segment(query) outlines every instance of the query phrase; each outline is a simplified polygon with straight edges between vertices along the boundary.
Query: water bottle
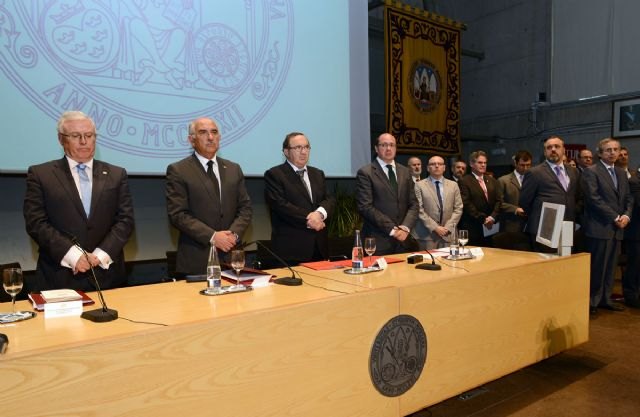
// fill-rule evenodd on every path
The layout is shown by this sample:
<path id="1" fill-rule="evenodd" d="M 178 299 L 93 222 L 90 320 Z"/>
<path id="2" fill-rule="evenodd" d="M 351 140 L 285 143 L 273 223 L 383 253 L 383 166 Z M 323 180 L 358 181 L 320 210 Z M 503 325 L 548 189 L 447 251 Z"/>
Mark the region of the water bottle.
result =
<path id="1" fill-rule="evenodd" d="M 214 245 L 211 245 L 207 265 L 206 275 L 207 277 L 207 292 L 214 293 L 219 293 L 221 290 L 221 268 L 217 251 Z"/>
<path id="2" fill-rule="evenodd" d="M 355 234 L 354 245 L 352 251 L 352 270 L 355 272 L 362 271 L 364 266 L 364 252 L 361 238 L 359 230 L 355 230 Z"/>
<path id="3" fill-rule="evenodd" d="M 450 232 L 449 237 L 449 245 L 450 255 L 448 259 L 458 259 L 459 255 L 460 255 L 458 237 L 457 230 L 454 226 L 453 228 Z"/>

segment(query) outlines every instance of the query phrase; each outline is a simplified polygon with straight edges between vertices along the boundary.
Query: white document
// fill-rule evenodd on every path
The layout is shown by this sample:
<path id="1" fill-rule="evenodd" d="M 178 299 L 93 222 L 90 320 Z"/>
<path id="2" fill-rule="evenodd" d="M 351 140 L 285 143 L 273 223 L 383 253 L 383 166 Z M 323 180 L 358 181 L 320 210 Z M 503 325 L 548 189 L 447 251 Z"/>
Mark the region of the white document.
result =
<path id="1" fill-rule="evenodd" d="M 75 316 L 80 316 L 83 311 L 83 304 L 81 300 L 75 300 L 77 301 L 72 301 L 48 303 L 44 304 L 44 313 L 45 319 L 50 318 L 62 317 Z"/>
<path id="2" fill-rule="evenodd" d="M 76 291 L 71 289 L 60 289 L 56 290 L 41 291 L 41 295 L 47 303 L 52 303 L 64 301 L 68 301 L 81 300 L 82 296 Z"/>
<path id="3" fill-rule="evenodd" d="M 253 280 L 257 280 L 265 277 L 268 279 L 272 276 L 264 273 L 254 273 L 243 270 L 240 274 L 240 282 L 250 281 Z M 227 278 L 231 280 L 237 280 L 238 277 L 234 270 L 225 270 L 221 272 L 222 276 Z"/>
<path id="4" fill-rule="evenodd" d="M 494 224 L 493 225 L 491 229 L 488 229 L 484 224 L 483 227 L 483 236 L 486 237 L 494 235 L 499 232 L 500 228 L 500 223 L 498 222 Z"/>

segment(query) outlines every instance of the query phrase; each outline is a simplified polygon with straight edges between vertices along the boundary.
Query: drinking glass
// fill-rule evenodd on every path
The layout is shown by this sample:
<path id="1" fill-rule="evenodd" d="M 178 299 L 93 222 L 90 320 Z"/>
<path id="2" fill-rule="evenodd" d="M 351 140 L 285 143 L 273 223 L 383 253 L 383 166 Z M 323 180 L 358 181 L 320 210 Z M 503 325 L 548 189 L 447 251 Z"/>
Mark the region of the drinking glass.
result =
<path id="1" fill-rule="evenodd" d="M 364 248 L 365 252 L 369 255 L 369 267 L 372 267 L 372 255 L 375 253 L 376 249 L 376 241 L 374 237 L 366 237 L 364 243 L 365 247 Z"/>
<path id="2" fill-rule="evenodd" d="M 3 287 L 6 292 L 12 297 L 12 312 L 15 313 L 15 298 L 18 293 L 22 290 L 23 286 L 23 276 L 21 268 L 8 268 L 3 270 Z"/>
<path id="3" fill-rule="evenodd" d="M 458 239 L 459 243 L 462 247 L 461 251 L 461 255 L 464 256 L 465 252 L 464 248 L 466 244 L 467 244 L 469 239 L 468 236 L 468 231 L 466 230 L 458 230 Z"/>
<path id="4" fill-rule="evenodd" d="M 240 274 L 245 265 L 245 254 L 244 250 L 233 250 L 231 253 L 231 267 L 235 270 L 237 277 L 236 285 L 233 288 L 238 289 L 244 288 L 244 285 L 240 283 Z"/>

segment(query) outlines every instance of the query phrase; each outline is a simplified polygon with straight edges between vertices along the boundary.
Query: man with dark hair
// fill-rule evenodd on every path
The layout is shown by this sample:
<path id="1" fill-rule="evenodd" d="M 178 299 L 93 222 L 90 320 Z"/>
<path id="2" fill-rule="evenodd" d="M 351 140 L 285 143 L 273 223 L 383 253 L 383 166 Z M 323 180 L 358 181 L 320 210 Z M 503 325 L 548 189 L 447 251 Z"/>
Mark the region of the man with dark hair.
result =
<path id="1" fill-rule="evenodd" d="M 299 132 L 292 132 L 286 136 L 282 146 L 282 151 L 286 159 L 283 164 L 273 167 L 265 172 L 265 200 L 270 209 L 272 231 L 271 242 L 274 252 L 290 264 L 327 259 L 329 258 L 328 234 L 327 222 L 334 208 L 334 200 L 327 192 L 324 172 L 308 165 L 311 149 L 310 143 L 305 135 Z"/>
<path id="2" fill-rule="evenodd" d="M 62 114 L 58 122 L 58 140 L 64 150 L 65 156 L 61 159 L 30 167 L 27 176 L 27 187 L 23 210 L 27 232 L 39 246 L 39 255 L 36 272 L 38 282 L 33 290 L 62 289 L 95 290 L 91 274 L 93 268 L 101 289 L 111 288 L 126 285 L 126 275 L 123 249 L 131 234 L 134 226 L 133 205 L 127 181 L 127 174 L 124 169 L 95 159 L 97 135 L 94 120 L 79 111 L 69 111 Z"/>
<path id="3" fill-rule="evenodd" d="M 531 168 L 532 162 L 532 157 L 531 153 L 525 150 L 519 150 L 513 157 L 514 171 L 497 179 L 502 187 L 503 199 L 501 207 L 502 229 L 503 232 L 522 232 L 525 224 L 526 214 L 519 204 L 519 197 L 524 175 Z"/>
<path id="4" fill-rule="evenodd" d="M 252 213 L 251 202 L 245 187 L 244 175 L 239 165 L 216 155 L 222 138 L 216 122 L 209 118 L 204 117 L 194 120 L 189 126 L 189 140 L 194 150 L 193 154 L 175 163 L 169 165 L 167 169 L 166 198 L 168 215 L 172 225 L 180 231 L 176 259 L 176 270 L 179 275 L 202 274 L 206 271 L 207 261 L 210 245 L 215 245 L 225 259 L 227 253 L 235 247 L 250 224 Z"/>
<path id="5" fill-rule="evenodd" d="M 466 162 L 460 159 L 456 159 L 451 162 L 451 168 L 450 179 L 458 183 L 461 178 L 466 174 L 467 166 Z"/>
<path id="6" fill-rule="evenodd" d="M 630 191 L 634 200 L 634 206 L 631 221 L 629 225 L 625 230 L 625 236 L 624 240 L 627 259 L 627 263 L 622 280 L 622 284 L 624 300 L 626 305 L 633 308 L 640 308 L 640 178 L 636 175 L 629 177 Z"/>
<path id="7" fill-rule="evenodd" d="M 631 220 L 633 201 L 627 176 L 621 168 L 614 167 L 620 152 L 620 144 L 616 139 L 606 138 L 599 142 L 598 149 L 599 162 L 584 170 L 582 174 L 581 183 L 583 189 L 585 204 L 583 228 L 585 232 L 587 247 L 591 255 L 590 313 L 595 314 L 598 307 L 616 311 L 624 310 L 623 306 L 612 302 L 611 297 L 614 281 L 614 269 L 617 264 L 617 258 L 620 242 L 623 238 L 625 229 Z"/>
<path id="8" fill-rule="evenodd" d="M 375 146 L 377 157 L 375 161 L 359 169 L 356 178 L 356 193 L 358 210 L 364 221 L 362 233 L 364 237 L 375 237 L 377 245 L 376 254 L 382 255 L 405 252 L 418 248 L 416 242 L 412 239 L 407 239 L 416 221 L 418 214 L 418 206 L 415 191 L 415 186 L 408 168 L 395 162 L 396 148 L 396 138 L 387 132 L 378 137 Z"/>
<path id="9" fill-rule="evenodd" d="M 624 171 L 628 178 L 637 175 L 637 173 L 629 169 L 629 156 L 627 147 L 621 146 L 620 151 L 618 158 L 615 163 L 615 166 L 620 168 Z"/>
<path id="10" fill-rule="evenodd" d="M 466 175 L 458 182 L 463 202 L 463 213 L 460 223 L 459 229 L 467 229 L 469 234 L 469 244 L 481 246 L 491 246 L 491 240 L 490 236 L 498 232 L 498 216 L 502 202 L 502 194 L 500 185 L 496 179 L 486 173 L 488 160 L 485 151 L 475 151 L 470 154 L 469 161 L 472 170 L 471 174 Z"/>
<path id="11" fill-rule="evenodd" d="M 545 161 L 529 170 L 525 175 L 520 193 L 519 204 L 528 216 L 526 230 L 530 235 L 533 248 L 540 252 L 553 252 L 554 250 L 537 243 L 535 239 L 537 233 L 541 215 L 543 202 L 565 205 L 564 220 L 574 222 L 582 209 L 582 195 L 579 182 L 579 174 L 577 170 L 567 164 L 562 164 L 562 157 L 565 153 L 564 141 L 559 136 L 550 136 L 543 143 L 543 150 Z"/>
<path id="12" fill-rule="evenodd" d="M 578 167 L 578 171 L 581 172 L 593 164 L 593 155 L 590 149 L 583 149 L 581 151 L 580 149 L 578 156 L 576 160 Z"/>

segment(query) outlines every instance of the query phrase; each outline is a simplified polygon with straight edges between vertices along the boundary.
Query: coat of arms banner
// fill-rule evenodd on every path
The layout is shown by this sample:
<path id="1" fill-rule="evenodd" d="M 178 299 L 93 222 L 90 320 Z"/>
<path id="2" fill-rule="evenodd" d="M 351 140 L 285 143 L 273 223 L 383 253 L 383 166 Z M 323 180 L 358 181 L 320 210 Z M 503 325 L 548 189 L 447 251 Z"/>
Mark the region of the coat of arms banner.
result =
<path id="1" fill-rule="evenodd" d="M 464 25 L 444 17 L 387 0 L 384 8 L 386 108 L 387 130 L 397 138 L 398 153 L 455 155 L 460 153 L 460 136 L 459 132 L 460 116 L 460 32 Z"/>

